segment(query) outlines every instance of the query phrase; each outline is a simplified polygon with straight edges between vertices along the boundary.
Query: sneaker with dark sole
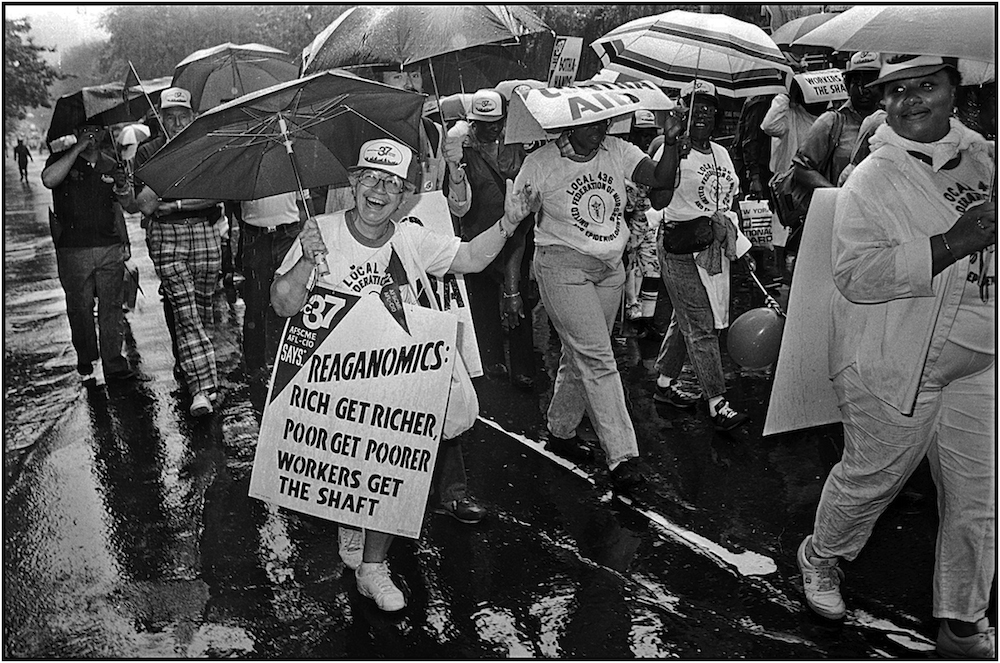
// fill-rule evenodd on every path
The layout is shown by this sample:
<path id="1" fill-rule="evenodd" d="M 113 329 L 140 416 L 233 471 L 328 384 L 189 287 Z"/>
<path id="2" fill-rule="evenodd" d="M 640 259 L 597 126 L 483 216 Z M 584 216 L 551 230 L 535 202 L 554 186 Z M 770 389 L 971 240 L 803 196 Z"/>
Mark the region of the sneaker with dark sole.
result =
<path id="1" fill-rule="evenodd" d="M 710 416 L 716 430 L 725 432 L 730 431 L 748 422 L 750 418 L 747 414 L 736 411 L 731 407 L 725 398 L 719 404 L 717 408 L 716 414 Z"/>
<path id="2" fill-rule="evenodd" d="M 996 629 L 988 626 L 988 620 L 984 618 L 977 623 L 980 632 L 970 636 L 957 636 L 951 629 L 947 620 L 941 620 L 936 645 L 936 651 L 942 658 L 959 659 L 997 659 L 996 639 Z"/>
<path id="3" fill-rule="evenodd" d="M 661 387 L 658 383 L 655 387 L 653 398 L 655 402 L 667 404 L 679 409 L 693 409 L 700 400 L 700 395 L 681 389 L 676 382 L 667 387 Z"/>
<path id="4" fill-rule="evenodd" d="M 594 457 L 594 453 L 590 446 L 581 438 L 578 435 L 567 439 L 559 438 L 550 434 L 544 448 L 554 454 L 571 461 L 576 462 L 588 462 L 592 461 Z"/>
<path id="5" fill-rule="evenodd" d="M 465 524 L 476 524 L 483 520 L 487 513 L 487 509 L 477 503 L 473 498 L 467 496 L 463 498 L 444 503 L 433 509 L 434 514 L 448 515 Z"/>
<path id="6" fill-rule="evenodd" d="M 645 469 L 638 457 L 634 457 L 625 460 L 617 465 L 611 472 L 611 479 L 612 483 L 616 489 L 625 491 L 639 486 L 646 482 Z"/>
<path id="7" fill-rule="evenodd" d="M 839 558 L 807 557 L 806 551 L 810 544 L 813 535 L 809 535 L 803 540 L 797 551 L 797 562 L 802 575 L 805 598 L 809 608 L 822 617 L 833 620 L 842 619 L 847 611 L 841 594 L 840 585 L 844 577 L 843 571 L 839 567 Z"/>

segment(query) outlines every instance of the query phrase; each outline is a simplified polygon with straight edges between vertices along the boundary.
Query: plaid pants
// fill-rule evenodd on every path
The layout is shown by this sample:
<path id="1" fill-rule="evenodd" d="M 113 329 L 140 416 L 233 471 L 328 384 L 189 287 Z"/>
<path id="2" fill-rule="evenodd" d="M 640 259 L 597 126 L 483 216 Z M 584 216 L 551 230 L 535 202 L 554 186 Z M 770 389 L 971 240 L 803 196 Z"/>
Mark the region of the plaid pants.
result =
<path id="1" fill-rule="evenodd" d="M 214 226 L 206 221 L 192 224 L 177 224 L 159 223 L 154 220 L 149 224 L 148 235 L 150 256 L 162 285 L 162 289 L 174 313 L 180 362 L 192 394 L 204 391 L 214 391 L 218 383 L 214 349 L 210 336 L 214 330 L 213 296 L 221 268 L 220 236 Z"/>

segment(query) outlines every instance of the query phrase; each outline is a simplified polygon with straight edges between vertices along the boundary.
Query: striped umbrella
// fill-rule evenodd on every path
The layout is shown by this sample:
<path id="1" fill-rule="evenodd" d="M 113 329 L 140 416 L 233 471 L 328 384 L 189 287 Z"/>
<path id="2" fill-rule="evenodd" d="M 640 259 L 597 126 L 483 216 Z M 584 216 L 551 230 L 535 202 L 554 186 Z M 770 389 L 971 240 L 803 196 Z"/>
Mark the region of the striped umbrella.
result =
<path id="1" fill-rule="evenodd" d="M 737 98 L 786 92 L 785 79 L 792 72 L 785 57 L 766 33 L 758 27 L 723 14 L 699 14 L 676 9 L 665 13 L 632 21 L 619 27 L 591 43 L 606 68 L 638 78 L 650 80 L 664 87 L 678 88 L 696 78 L 713 83 L 720 95 Z"/>

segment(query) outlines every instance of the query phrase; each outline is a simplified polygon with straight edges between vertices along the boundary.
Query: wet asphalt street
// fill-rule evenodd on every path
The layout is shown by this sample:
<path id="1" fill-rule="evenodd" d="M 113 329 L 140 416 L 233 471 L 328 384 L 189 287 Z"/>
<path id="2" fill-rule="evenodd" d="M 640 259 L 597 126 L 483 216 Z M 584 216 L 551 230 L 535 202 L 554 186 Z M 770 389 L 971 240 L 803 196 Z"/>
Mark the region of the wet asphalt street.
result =
<path id="1" fill-rule="evenodd" d="M 542 313 L 535 322 L 540 367 L 534 394 L 488 378 L 477 379 L 482 415 L 465 447 L 471 490 L 491 511 L 485 522 L 471 527 L 440 515 L 428 515 L 421 540 L 399 539 L 390 554 L 391 569 L 407 585 L 409 607 L 389 616 L 360 595 L 338 556 L 335 525 L 270 506 L 247 496 L 257 430 L 241 366 L 240 331 L 243 303 L 234 289 L 220 288 L 216 298 L 216 344 L 222 391 L 216 414 L 198 422 L 187 415 L 189 397 L 172 376 L 172 358 L 153 271 L 137 219 L 129 220 L 134 260 L 140 266 L 142 291 L 128 319 L 128 352 L 141 377 L 136 382 L 87 390 L 79 385 L 46 217 L 51 198 L 38 179 L 44 157 L 35 155 L 28 184 L 19 184 L 13 161 L 4 162 L 4 656 L 10 658 L 167 658 L 182 657 L 404 659 L 543 657 L 589 658 L 925 658 L 934 656 L 930 581 L 936 521 L 933 486 L 924 467 L 882 519 L 861 558 L 845 566 L 849 615 L 842 625 L 813 618 L 804 607 L 794 558 L 796 546 L 809 530 L 824 477 L 840 455 L 837 426 L 761 438 L 771 378 L 766 371 L 744 372 L 724 357 L 732 401 L 755 417 L 749 427 L 732 434 L 715 434 L 705 412 L 686 413 L 653 404 L 651 369 L 655 348 L 636 338 L 619 339 L 620 363 L 643 456 L 655 473 L 650 483 L 630 498 L 615 497 L 599 465 L 575 467 L 546 453 L 537 439 L 559 353 Z M 734 286 L 733 318 L 757 303 L 741 273 Z"/>

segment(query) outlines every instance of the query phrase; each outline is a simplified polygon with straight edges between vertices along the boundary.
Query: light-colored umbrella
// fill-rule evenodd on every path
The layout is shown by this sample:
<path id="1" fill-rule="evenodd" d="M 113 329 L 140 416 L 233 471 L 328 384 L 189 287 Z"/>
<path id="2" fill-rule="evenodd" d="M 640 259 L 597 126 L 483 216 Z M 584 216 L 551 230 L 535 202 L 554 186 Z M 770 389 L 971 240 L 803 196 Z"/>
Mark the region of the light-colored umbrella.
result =
<path id="1" fill-rule="evenodd" d="M 665 13 L 632 21 L 615 29 L 591 43 L 606 68 L 651 81 L 663 87 L 679 88 L 696 78 L 713 83 L 720 95 L 736 98 L 785 92 L 785 77 L 792 75 L 785 57 L 767 34 L 758 27 L 723 14 L 702 14 L 673 9 Z"/>
<path id="2" fill-rule="evenodd" d="M 546 24 L 528 7 L 513 5 L 415 5 L 367 5 L 353 7 L 345 12 L 320 33 L 302 52 L 303 73 L 311 73 L 332 68 L 365 65 L 402 66 L 475 46 L 513 40 L 532 33 L 548 31 Z"/>
<path id="3" fill-rule="evenodd" d="M 530 89 L 521 91 L 512 95 L 505 132 L 505 143 L 528 143 L 557 137 L 561 129 L 589 124 L 602 120 L 612 120 L 623 116 L 630 117 L 637 110 L 665 111 L 673 109 L 677 105 L 650 81 L 638 81 L 631 83 L 583 83 L 571 87 Z"/>
<path id="4" fill-rule="evenodd" d="M 276 48 L 260 44 L 235 44 L 227 43 L 200 50 L 189 55 L 176 65 L 172 81 L 173 86 L 187 89 L 192 94 L 192 104 L 196 111 L 203 112 L 220 104 L 252 92 L 280 83 L 296 79 L 299 67 L 293 56 Z"/>
<path id="5" fill-rule="evenodd" d="M 790 45 L 797 39 L 817 28 L 838 15 L 833 13 L 817 13 L 800 17 L 792 20 L 782 25 L 771 34 L 771 38 L 779 47 Z"/>
<path id="6" fill-rule="evenodd" d="M 997 43 L 996 32 L 997 8 L 995 4 L 973 5 L 937 4 L 929 5 L 854 6 L 796 40 L 793 44 L 827 46 L 839 51 L 852 51 L 867 50 L 891 53 L 947 56 L 995 63 Z"/>

